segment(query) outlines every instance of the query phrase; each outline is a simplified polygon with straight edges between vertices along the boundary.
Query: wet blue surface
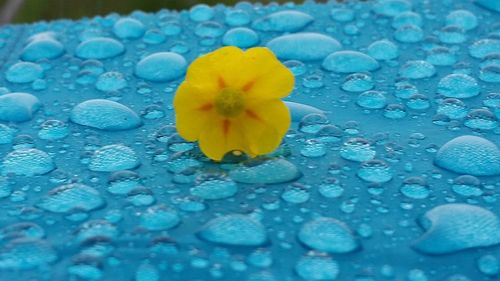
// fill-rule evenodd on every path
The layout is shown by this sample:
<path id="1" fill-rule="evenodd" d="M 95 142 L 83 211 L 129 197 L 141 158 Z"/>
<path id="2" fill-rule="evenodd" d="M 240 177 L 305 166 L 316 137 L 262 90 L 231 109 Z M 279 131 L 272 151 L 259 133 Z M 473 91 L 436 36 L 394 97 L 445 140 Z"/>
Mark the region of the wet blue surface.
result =
<path id="1" fill-rule="evenodd" d="M 0 27 L 0 280 L 246 280 L 250 281 L 325 280 L 489 281 L 499 279 L 500 263 L 500 147 L 500 6 L 496 0 L 460 1 L 378 0 L 348 3 L 266 5 L 241 3 L 233 7 L 196 5 L 189 11 L 176 12 L 164 10 L 151 14 L 137 11 L 128 16 L 112 15 L 74 21 L 66 20 Z M 280 147 L 271 154 L 252 160 L 238 153 L 227 154 L 222 163 L 212 163 L 200 153 L 196 143 L 188 143 L 176 134 L 172 99 L 189 63 L 199 56 L 227 44 L 241 47 L 268 46 L 296 76 L 295 90 L 286 100 L 294 122 Z"/>

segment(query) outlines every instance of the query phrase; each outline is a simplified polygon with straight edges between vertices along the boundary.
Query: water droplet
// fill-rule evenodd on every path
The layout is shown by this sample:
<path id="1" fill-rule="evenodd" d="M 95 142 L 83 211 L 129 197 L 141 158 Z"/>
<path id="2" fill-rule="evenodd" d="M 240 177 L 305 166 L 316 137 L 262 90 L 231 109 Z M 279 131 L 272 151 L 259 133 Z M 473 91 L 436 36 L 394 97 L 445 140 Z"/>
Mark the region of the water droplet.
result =
<path id="1" fill-rule="evenodd" d="M 436 47 L 429 50 L 427 56 L 426 61 L 427 61 L 434 65 L 439 66 L 449 66 L 454 64 L 457 62 L 457 58 L 454 52 L 448 48 L 444 47 Z"/>
<path id="2" fill-rule="evenodd" d="M 135 68 L 135 74 L 139 77 L 149 81 L 158 82 L 165 82 L 169 81 L 174 80 L 184 75 L 187 67 L 187 63 L 185 59 L 180 55 L 175 53 L 169 52 L 158 52 L 145 57 L 138 62 Z"/>
<path id="3" fill-rule="evenodd" d="M 124 45 L 115 39 L 102 37 L 96 37 L 84 41 L 77 46 L 75 53 L 78 57 L 85 59 L 105 59 L 114 57 L 119 55 L 123 53 L 125 49 Z"/>
<path id="4" fill-rule="evenodd" d="M 436 71 L 435 67 L 433 65 L 426 61 L 421 60 L 417 60 L 415 61 L 409 61 L 407 62 L 400 68 L 399 73 L 402 77 L 410 79 L 421 79 L 431 77 L 435 75 Z"/>
<path id="5" fill-rule="evenodd" d="M 332 53 L 342 48 L 341 44 L 333 38 L 323 34 L 317 33 L 297 33 L 293 34 L 285 35 L 275 38 L 268 42 L 266 46 L 272 50 L 276 54 L 278 58 L 286 60 L 295 59 L 295 60 L 308 61 L 319 60 L 323 59 Z"/>
<path id="6" fill-rule="evenodd" d="M 258 44 L 260 40 L 258 35 L 253 30 L 243 27 L 239 27 L 228 30 L 225 34 L 222 39 L 223 44 L 226 45 L 236 46 L 240 48 L 248 48 L 254 46 Z"/>
<path id="7" fill-rule="evenodd" d="M 203 174 L 197 177 L 196 181 L 196 185 L 190 189 L 191 195 L 200 197 L 201 198 L 209 200 L 214 200 L 232 197 L 237 193 L 238 187 L 236 183 L 230 178 L 223 174 L 213 173 Z"/>
<path id="8" fill-rule="evenodd" d="M 321 66 L 327 70 L 342 73 L 367 72 L 376 70 L 380 67 L 379 63 L 374 59 L 368 55 L 355 51 L 337 51 L 327 56 L 323 62 Z"/>
<path id="9" fill-rule="evenodd" d="M 446 17 L 446 24 L 449 25 L 454 25 L 458 26 L 467 31 L 471 30 L 477 27 L 478 23 L 478 19 L 477 18 L 474 14 L 467 10 L 457 10 L 450 12 Z"/>
<path id="10" fill-rule="evenodd" d="M 321 195 L 326 198 L 337 198 L 341 196 L 344 192 L 344 189 L 337 178 L 327 178 L 323 183 L 319 185 L 318 190 Z"/>
<path id="11" fill-rule="evenodd" d="M 159 281 L 160 279 L 160 272 L 152 265 L 145 263 L 140 265 L 136 272 L 135 277 L 135 281 Z"/>
<path id="12" fill-rule="evenodd" d="M 383 16 L 392 17 L 396 16 L 401 13 L 412 10 L 412 6 L 411 2 L 404 0 L 379 0 L 381 1 L 376 1 L 374 5 L 373 6 L 373 11 L 378 14 Z"/>
<path id="13" fill-rule="evenodd" d="M 242 26 L 247 24 L 250 23 L 250 16 L 246 11 L 239 9 L 233 9 L 235 10 L 230 10 L 226 12 L 225 19 L 226 24 L 230 26 Z"/>
<path id="14" fill-rule="evenodd" d="M 467 114 L 467 108 L 465 104 L 465 103 L 460 100 L 452 98 L 447 98 L 442 101 L 439 106 L 437 110 L 438 114 L 443 114 L 452 119 L 460 119 L 466 116 Z"/>
<path id="15" fill-rule="evenodd" d="M 500 151 L 496 145 L 488 140 L 480 137 L 468 135 L 464 135 L 453 139 L 449 141 L 441 147 L 437 153 L 434 161 L 436 165 L 445 169 L 458 173 L 481 176 L 488 175 L 495 175 L 500 174 Z"/>
<path id="16" fill-rule="evenodd" d="M 69 134 L 69 129 L 67 125 L 67 124 L 62 121 L 53 119 L 49 120 L 48 120 L 41 124 L 41 128 L 39 132 L 38 131 L 38 136 L 40 139 L 49 140 L 56 140 L 64 138 Z"/>
<path id="17" fill-rule="evenodd" d="M 37 61 L 43 59 L 54 59 L 60 57 L 64 52 L 64 46 L 57 40 L 53 34 L 48 32 L 43 33 L 35 34 L 28 39 L 28 43 L 23 49 L 21 54 L 21 58 L 26 61 Z"/>
<path id="18" fill-rule="evenodd" d="M 213 18 L 214 16 L 214 10 L 209 6 L 205 4 L 197 4 L 192 7 L 189 11 L 189 16 L 192 21 L 199 22 L 207 21 Z"/>
<path id="19" fill-rule="evenodd" d="M 95 151 L 90 160 L 89 169 L 93 171 L 110 172 L 136 168 L 140 163 L 140 161 L 136 154 L 134 150 L 124 145 L 120 144 L 114 144 L 105 146 Z"/>
<path id="20" fill-rule="evenodd" d="M 384 117 L 386 117 L 390 119 L 399 119 L 403 118 L 407 115 L 406 110 L 404 106 L 400 104 L 388 104 L 385 109 L 384 112 Z"/>
<path id="21" fill-rule="evenodd" d="M 427 232 L 412 244 L 415 249 L 426 254 L 445 254 L 476 247 L 486 247 L 500 243 L 500 222 L 494 213 L 481 207 L 465 204 L 444 204 L 436 207 L 426 212 L 418 221 L 420 226 Z"/>
<path id="22" fill-rule="evenodd" d="M 490 276 L 494 276 L 498 274 L 500 272 L 500 268 L 498 260 L 495 256 L 491 255 L 482 255 L 477 261 L 477 266 L 480 271 L 481 272 L 486 275 Z"/>
<path id="23" fill-rule="evenodd" d="M 424 33 L 422 29 L 418 26 L 411 24 L 407 25 L 404 25 L 398 28 L 394 33 L 394 38 L 398 41 L 404 43 L 416 43 L 422 41 L 424 37 Z"/>
<path id="24" fill-rule="evenodd" d="M 320 253 L 311 251 L 305 255 L 300 258 L 295 266 L 295 270 L 299 276 L 305 280 L 336 280 L 340 270 L 337 262 L 333 260 L 330 256 Z"/>
<path id="25" fill-rule="evenodd" d="M 469 53 L 472 57 L 482 59 L 488 56 L 496 54 L 500 48 L 500 40 L 496 39 L 480 39 L 469 46 Z"/>
<path id="26" fill-rule="evenodd" d="M 344 143 L 340 151 L 340 156 L 345 159 L 358 162 L 361 162 L 373 159 L 375 157 L 376 153 L 371 146 L 368 140 L 361 138 L 351 138 Z"/>
<path id="27" fill-rule="evenodd" d="M 10 82 L 15 83 L 29 83 L 35 81 L 35 80 L 43 77 L 44 73 L 43 69 L 40 65 L 30 62 L 19 62 L 9 67 L 5 73 L 5 79 Z"/>
<path id="28" fill-rule="evenodd" d="M 6 175 L 8 174 L 23 175 L 27 176 L 42 175 L 47 173 L 55 169 L 55 165 L 51 157 L 46 153 L 40 150 L 32 148 L 27 148 L 23 149 L 17 149 L 11 152 L 4 157 L 2 164 L 2 174 Z"/>
<path id="29" fill-rule="evenodd" d="M 145 32 L 145 28 L 143 23 L 138 20 L 133 18 L 129 18 L 125 17 L 118 20 L 113 26 L 113 32 L 118 38 L 125 39 L 135 39 L 139 38 L 143 36 Z"/>
<path id="30" fill-rule="evenodd" d="M 387 103 L 387 99 L 384 92 L 378 91 L 368 91 L 361 93 L 358 97 L 356 103 L 360 106 L 367 109 L 380 109 L 385 107 Z"/>
<path id="31" fill-rule="evenodd" d="M 300 187 L 296 187 L 292 186 L 292 187 L 285 189 L 283 193 L 281 194 L 281 198 L 286 202 L 293 204 L 299 204 L 307 202 L 310 198 L 310 193 L 305 189 Z"/>
<path id="32" fill-rule="evenodd" d="M 292 181 L 298 178 L 302 175 L 298 168 L 293 164 L 284 159 L 276 158 L 271 159 L 265 159 L 259 160 L 257 159 L 244 162 L 234 168 L 229 174 L 232 179 L 238 182 L 252 184 L 272 184 Z"/>
<path id="33" fill-rule="evenodd" d="M 156 205 L 148 208 L 141 216 L 141 225 L 147 229 L 152 231 L 167 230 L 172 228 L 179 224 L 181 220 L 176 210 L 168 206 L 164 205 Z"/>
<path id="34" fill-rule="evenodd" d="M 374 86 L 374 82 L 371 75 L 370 75 L 366 73 L 354 73 L 347 76 L 341 87 L 344 90 L 350 92 L 361 92 L 369 90 L 373 88 Z"/>
<path id="35" fill-rule="evenodd" d="M 478 109 L 474 109 L 469 112 L 466 117 L 464 121 L 464 125 L 470 128 L 474 129 L 487 130 L 491 130 L 495 129 L 498 125 L 497 118 L 492 112 L 485 108 L 480 108 Z"/>
<path id="36" fill-rule="evenodd" d="M 453 180 L 452 189 L 454 192 L 463 196 L 470 197 L 475 196 L 479 196 L 483 194 L 483 192 L 481 188 L 481 183 L 479 179 L 473 176 L 469 175 L 461 175 Z"/>
<path id="37" fill-rule="evenodd" d="M 261 18 L 256 19 L 252 24 L 252 28 L 256 30 L 262 31 L 287 32 L 296 32 L 301 30 L 312 22 L 314 18 L 308 14 L 298 11 L 280 11 L 265 16 Z"/>
<path id="38" fill-rule="evenodd" d="M 367 53 L 372 57 L 378 60 L 390 60 L 395 59 L 400 56 L 399 55 L 399 49 L 397 45 L 390 41 L 385 39 L 381 40 L 379 40 L 372 43 L 368 46 Z"/>
<path id="39" fill-rule="evenodd" d="M 126 87 L 127 86 L 127 82 L 124 77 L 122 73 L 114 71 L 112 72 L 106 72 L 102 74 L 99 76 L 95 85 L 98 90 L 105 92 L 111 92 L 120 90 Z"/>
<path id="40" fill-rule="evenodd" d="M 85 185 L 83 184 L 75 183 L 73 184 L 63 185 L 49 191 L 46 196 L 42 197 L 40 201 L 36 205 L 44 210 L 56 213 L 66 213 L 75 211 L 86 212 L 96 209 L 104 205 L 104 200 L 100 195 L 98 191 L 91 187 Z"/>
<path id="41" fill-rule="evenodd" d="M 289 109 L 292 119 L 293 123 L 301 120 L 307 115 L 312 114 L 317 114 L 324 115 L 324 112 L 321 110 L 312 106 L 300 103 L 294 102 L 285 101 L 285 103 Z"/>
<path id="42" fill-rule="evenodd" d="M 360 178 L 368 182 L 381 183 L 389 182 L 392 178 L 392 172 L 389 166 L 383 161 L 374 159 L 375 160 L 370 160 L 363 162 L 357 173 Z"/>
<path id="43" fill-rule="evenodd" d="M 441 79 L 438 84 L 437 92 L 447 97 L 456 98 L 468 98 L 476 96 L 480 93 L 480 88 L 476 80 L 472 77 L 468 75 L 464 74 L 450 74 Z"/>
<path id="44" fill-rule="evenodd" d="M 422 27 L 422 21 L 423 23 L 422 17 L 418 14 L 414 12 L 410 11 L 406 11 L 406 12 L 401 13 L 394 17 L 392 21 L 392 27 L 396 29 L 408 25 L 412 25 L 420 27 Z"/>
<path id="45" fill-rule="evenodd" d="M 0 269 L 5 270 L 26 270 L 35 268 L 44 267 L 53 262 L 57 259 L 57 254 L 50 244 L 47 241 L 39 239 L 23 238 L 12 240 L 0 247 Z"/>
<path id="46" fill-rule="evenodd" d="M 323 251 L 335 254 L 346 253 L 352 252 L 356 250 L 360 247 L 359 241 L 355 238 L 353 233 L 349 227 L 344 223 L 333 218 L 321 217 L 312 220 L 304 224 L 301 228 L 298 234 L 298 239 L 307 246 L 316 250 Z"/>
<path id="47" fill-rule="evenodd" d="M 72 109 L 70 117 L 71 121 L 78 124 L 104 130 L 113 131 L 126 130 L 136 128 L 143 124 L 142 122 L 137 114 L 129 108 L 119 103 L 113 101 L 101 99 L 94 99 L 85 101 L 77 105 Z"/>
<path id="48" fill-rule="evenodd" d="M 220 23 L 213 21 L 207 21 L 201 23 L 197 25 L 195 29 L 195 33 L 198 37 L 209 38 L 216 38 L 224 34 L 224 28 Z"/>
<path id="49" fill-rule="evenodd" d="M 206 223 L 197 234 L 198 237 L 209 242 L 225 245 L 234 246 L 259 246 L 265 244 L 268 240 L 265 228 L 260 222 L 246 215 L 230 214 L 213 219 Z"/>
<path id="50" fill-rule="evenodd" d="M 430 190 L 428 185 L 424 178 L 420 177 L 411 177 L 404 180 L 403 184 L 400 189 L 401 193 L 407 197 L 413 199 L 424 199 L 428 197 L 430 193 Z"/>
<path id="51" fill-rule="evenodd" d="M 37 97 L 33 95 L 26 93 L 10 93 L 8 94 L 0 95 L 0 120 L 5 121 L 18 122 L 22 122 L 27 121 L 32 119 L 34 115 L 40 107 L 41 103 Z"/>
<path id="52" fill-rule="evenodd" d="M 347 8 L 334 8 L 330 11 L 330 15 L 333 20 L 340 22 L 348 22 L 354 20 L 355 16 L 355 12 L 351 9 Z"/>

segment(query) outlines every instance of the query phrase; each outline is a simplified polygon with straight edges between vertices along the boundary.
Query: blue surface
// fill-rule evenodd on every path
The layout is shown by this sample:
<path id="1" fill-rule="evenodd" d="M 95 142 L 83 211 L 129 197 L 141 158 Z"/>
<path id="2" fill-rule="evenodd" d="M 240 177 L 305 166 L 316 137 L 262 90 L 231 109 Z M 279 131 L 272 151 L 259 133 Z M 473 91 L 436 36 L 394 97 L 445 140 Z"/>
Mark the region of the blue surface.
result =
<path id="1" fill-rule="evenodd" d="M 111 15 L 76 21 L 63 20 L 0 27 L 0 173 L 0 280 L 9 280 L 243 280 L 254 281 L 321 280 L 490 281 L 499 279 L 500 239 L 500 134 L 500 6 L 496 0 L 450 1 L 377 0 L 347 3 L 266 5 L 241 3 L 233 7 L 199 5 L 181 12 L 163 10 L 151 15 L 137 11 L 128 16 Z M 176 134 L 172 99 L 190 61 L 225 44 L 243 47 L 268 46 L 296 76 L 296 88 L 286 100 L 294 122 L 281 147 L 270 155 L 251 160 L 240 154 L 227 155 L 223 163 L 212 163 L 201 154 L 196 144 L 186 142 Z"/>

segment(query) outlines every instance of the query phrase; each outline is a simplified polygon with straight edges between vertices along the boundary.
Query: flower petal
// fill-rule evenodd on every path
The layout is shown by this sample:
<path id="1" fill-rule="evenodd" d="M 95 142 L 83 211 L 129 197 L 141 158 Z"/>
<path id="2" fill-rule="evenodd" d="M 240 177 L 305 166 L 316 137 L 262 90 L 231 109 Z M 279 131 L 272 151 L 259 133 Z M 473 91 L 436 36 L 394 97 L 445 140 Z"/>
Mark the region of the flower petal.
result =
<path id="1" fill-rule="evenodd" d="M 197 140 L 201 132 L 208 120 L 214 117 L 213 102 L 214 94 L 209 92 L 207 93 L 199 87 L 193 86 L 187 82 L 183 82 L 179 87 L 174 98 L 173 104 L 176 112 L 176 127 L 179 134 L 185 139 L 189 141 L 193 141 Z"/>
<path id="2" fill-rule="evenodd" d="M 199 57 L 192 62 L 187 71 L 186 80 L 193 84 L 204 88 L 208 91 L 216 92 L 220 90 L 231 83 L 239 81 L 241 74 L 241 69 L 244 67 L 242 63 L 243 57 L 243 51 L 236 47 L 232 46 L 228 46 L 219 49 L 213 52 Z"/>
<path id="3" fill-rule="evenodd" d="M 221 160 L 226 153 L 235 150 L 246 151 L 248 150 L 245 142 L 244 136 L 241 130 L 233 120 L 218 117 L 213 119 L 213 122 L 210 122 L 202 132 L 199 138 L 199 146 L 203 153 L 210 158 L 217 161 Z"/>
<path id="4" fill-rule="evenodd" d="M 291 120 L 290 113 L 286 105 L 281 100 L 277 100 L 266 101 L 256 105 L 252 108 L 248 108 L 246 112 L 239 118 L 238 123 L 242 128 L 245 136 L 247 140 L 250 153 L 257 155 L 266 154 L 272 152 L 280 145 L 281 141 L 288 130 L 290 126 Z"/>
<path id="5" fill-rule="evenodd" d="M 291 71 L 279 61 L 273 53 L 268 48 L 260 47 L 252 48 L 246 51 L 245 54 L 247 69 L 246 77 L 248 77 L 246 83 L 243 87 L 247 94 L 249 99 L 264 100 L 282 98 L 288 96 L 291 92 L 293 90 L 295 78 Z"/>

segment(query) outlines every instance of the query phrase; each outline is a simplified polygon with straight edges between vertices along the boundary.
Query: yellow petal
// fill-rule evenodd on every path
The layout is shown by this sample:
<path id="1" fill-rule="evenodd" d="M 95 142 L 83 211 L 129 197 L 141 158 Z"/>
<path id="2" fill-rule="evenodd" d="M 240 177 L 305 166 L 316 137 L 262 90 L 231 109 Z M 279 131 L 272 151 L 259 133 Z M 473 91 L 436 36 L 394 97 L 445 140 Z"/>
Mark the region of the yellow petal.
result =
<path id="1" fill-rule="evenodd" d="M 290 126 L 291 120 L 290 113 L 286 105 L 280 100 L 275 99 L 266 101 L 259 104 L 255 104 L 252 108 L 248 108 L 246 112 L 239 118 L 238 123 L 242 128 L 247 141 L 249 150 L 252 154 L 259 155 L 266 154 L 272 152 L 280 145 L 281 141 L 288 130 Z"/>
<path id="2" fill-rule="evenodd" d="M 245 53 L 247 71 L 246 72 L 247 81 L 244 87 L 247 93 L 249 99 L 254 99 L 259 101 L 273 99 L 282 98 L 289 95 L 293 89 L 294 85 L 294 77 L 291 71 L 279 61 L 273 53 L 268 48 L 260 47 L 248 49 Z"/>
<path id="3" fill-rule="evenodd" d="M 199 144 L 200 148 L 205 155 L 210 158 L 217 161 L 221 160 L 226 153 L 235 150 L 245 151 L 247 150 L 244 137 L 240 127 L 236 126 L 234 120 L 226 119 L 218 117 L 212 119 L 212 122 L 209 122 L 199 137 Z"/>
<path id="4" fill-rule="evenodd" d="M 214 117 L 213 102 L 214 93 L 206 92 L 201 88 L 193 85 L 185 81 L 179 87 L 174 98 L 173 104 L 176 114 L 176 127 L 179 134 L 185 139 L 189 141 L 193 141 L 197 140 L 201 132 L 208 120 Z"/>
<path id="5" fill-rule="evenodd" d="M 216 92 L 226 86 L 239 80 L 242 74 L 240 70 L 243 66 L 243 51 L 236 47 L 232 46 L 227 46 L 210 53 L 204 55 L 194 60 L 188 68 L 186 76 L 186 81 L 204 88 L 208 91 Z"/>

